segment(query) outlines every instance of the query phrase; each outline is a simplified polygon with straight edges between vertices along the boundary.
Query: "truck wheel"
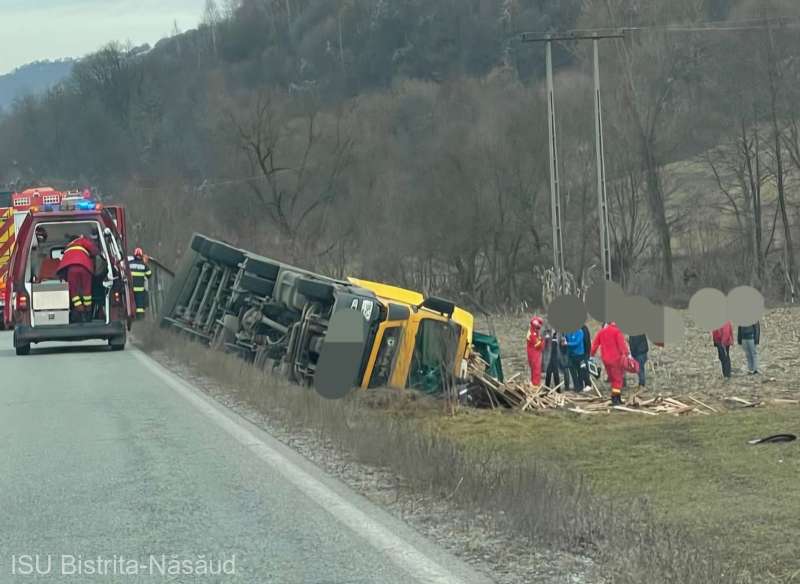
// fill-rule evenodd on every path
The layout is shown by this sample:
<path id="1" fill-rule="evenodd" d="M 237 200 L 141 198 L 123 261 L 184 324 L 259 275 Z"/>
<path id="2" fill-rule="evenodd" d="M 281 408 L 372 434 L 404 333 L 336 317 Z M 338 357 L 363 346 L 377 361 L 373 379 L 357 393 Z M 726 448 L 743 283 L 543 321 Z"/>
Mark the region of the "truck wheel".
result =
<path id="1" fill-rule="evenodd" d="M 271 280 L 276 280 L 280 269 L 278 264 L 267 262 L 250 257 L 248 257 L 244 267 L 245 271 L 254 275 Z"/>
<path id="2" fill-rule="evenodd" d="M 123 334 L 117 337 L 114 337 L 108 340 L 108 343 L 112 351 L 119 351 L 124 350 L 126 343 L 126 334 Z"/>
<path id="3" fill-rule="evenodd" d="M 330 284 L 323 282 L 303 278 L 298 281 L 297 286 L 297 291 L 308 299 L 319 301 L 323 303 L 328 303 L 333 301 L 333 297 L 334 287 Z"/>
<path id="4" fill-rule="evenodd" d="M 262 297 L 270 297 L 274 291 L 275 283 L 274 281 L 263 278 L 245 272 L 240 281 L 240 285 L 242 289 Z"/>
<path id="5" fill-rule="evenodd" d="M 207 246 L 210 242 L 207 238 L 199 234 L 195 234 L 192 238 L 190 246 L 195 252 L 202 253 L 207 250 Z"/>
<path id="6" fill-rule="evenodd" d="M 31 349 L 30 343 L 24 344 L 18 344 L 17 339 L 16 330 L 13 335 L 13 339 L 12 340 L 15 351 L 17 356 L 24 356 L 29 354 Z"/>
<path id="7" fill-rule="evenodd" d="M 207 254 L 207 257 L 212 260 L 231 267 L 236 267 L 243 262 L 245 257 L 243 252 L 236 248 L 223 244 L 215 242 L 211 244 Z"/>

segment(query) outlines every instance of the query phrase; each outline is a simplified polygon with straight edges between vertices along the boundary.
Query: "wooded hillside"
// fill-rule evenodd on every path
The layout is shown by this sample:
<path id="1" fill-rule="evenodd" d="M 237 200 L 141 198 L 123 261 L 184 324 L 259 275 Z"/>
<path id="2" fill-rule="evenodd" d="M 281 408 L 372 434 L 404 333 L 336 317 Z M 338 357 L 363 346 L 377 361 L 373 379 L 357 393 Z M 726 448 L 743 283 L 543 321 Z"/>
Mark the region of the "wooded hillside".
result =
<path id="1" fill-rule="evenodd" d="M 209 0 L 200 28 L 165 39 L 147 53 L 112 44 L 78 63 L 67 81 L 44 96 L 17 101 L 0 121 L 0 174 L 13 171 L 28 181 L 87 182 L 124 198 L 134 209 L 137 242 L 168 261 L 178 255 L 192 231 L 203 231 L 269 255 L 335 274 L 359 274 L 490 305 L 540 301 L 542 271 L 552 264 L 543 46 L 517 42 L 516 32 L 621 26 L 643 28 L 601 44 L 608 186 L 611 204 L 614 276 L 633 291 L 678 300 L 704 284 L 721 288 L 751 282 L 782 301 L 797 281 L 795 247 L 800 237 L 800 196 L 795 178 L 800 171 L 800 28 L 797 20 L 774 20 L 800 14 L 792 0 L 545 0 L 240 0 L 218 5 Z M 567 265 L 578 278 L 600 276 L 589 268 L 599 263 L 590 44 L 569 42 L 555 46 L 556 93 Z M 698 32 L 667 30 L 661 24 L 685 25 L 713 21 L 719 23 Z M 767 17 L 769 26 L 725 26 Z"/>

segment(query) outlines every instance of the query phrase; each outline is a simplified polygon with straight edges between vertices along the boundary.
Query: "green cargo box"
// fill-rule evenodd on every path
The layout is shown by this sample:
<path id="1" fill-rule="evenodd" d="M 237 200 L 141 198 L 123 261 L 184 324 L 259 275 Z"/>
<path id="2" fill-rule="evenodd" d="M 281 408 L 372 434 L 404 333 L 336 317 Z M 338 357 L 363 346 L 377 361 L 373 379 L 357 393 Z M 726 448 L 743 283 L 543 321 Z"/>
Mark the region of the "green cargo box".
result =
<path id="1" fill-rule="evenodd" d="M 487 373 L 494 378 L 502 382 L 504 378 L 502 367 L 499 343 L 497 337 L 485 333 L 473 332 L 473 346 L 476 351 L 488 365 Z"/>

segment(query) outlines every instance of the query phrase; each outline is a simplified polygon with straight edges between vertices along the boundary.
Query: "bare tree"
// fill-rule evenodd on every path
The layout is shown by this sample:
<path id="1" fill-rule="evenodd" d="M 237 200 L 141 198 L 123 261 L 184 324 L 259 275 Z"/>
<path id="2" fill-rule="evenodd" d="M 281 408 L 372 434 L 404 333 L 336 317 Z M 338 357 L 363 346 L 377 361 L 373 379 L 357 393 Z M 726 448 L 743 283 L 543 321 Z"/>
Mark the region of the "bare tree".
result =
<path id="1" fill-rule="evenodd" d="M 220 12 L 215 0 L 206 0 L 202 19 L 201 23 L 208 28 L 210 44 L 213 56 L 217 56 L 217 30 L 221 20 Z"/>
<path id="2" fill-rule="evenodd" d="M 353 143 L 342 127 L 341 112 L 337 114 L 327 136 L 318 126 L 320 114 L 312 109 L 300 118 L 292 118 L 282 97 L 272 92 L 260 92 L 249 110 L 243 115 L 230 114 L 231 125 L 236 130 L 238 147 L 246 156 L 252 177 L 246 183 L 271 220 L 286 239 L 293 259 L 299 258 L 302 250 L 319 250 L 329 207 L 340 194 L 340 179 L 350 163 Z"/>

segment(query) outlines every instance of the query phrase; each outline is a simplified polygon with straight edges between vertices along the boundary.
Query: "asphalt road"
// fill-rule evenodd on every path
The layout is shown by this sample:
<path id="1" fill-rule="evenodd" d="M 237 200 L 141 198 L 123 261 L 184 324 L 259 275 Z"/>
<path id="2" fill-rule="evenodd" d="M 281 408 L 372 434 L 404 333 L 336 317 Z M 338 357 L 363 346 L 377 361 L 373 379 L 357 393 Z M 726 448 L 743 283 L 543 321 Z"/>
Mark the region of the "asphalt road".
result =
<path id="1" fill-rule="evenodd" d="M 266 434 L 206 397 L 132 348 L 111 354 L 102 344 L 40 345 L 27 357 L 14 356 L 10 333 L 0 333 L 0 560 L 0 583 L 34 581 L 59 582 L 171 582 L 336 583 L 392 583 L 434 582 L 438 584 L 485 582 L 468 568 L 354 493 Z"/>

